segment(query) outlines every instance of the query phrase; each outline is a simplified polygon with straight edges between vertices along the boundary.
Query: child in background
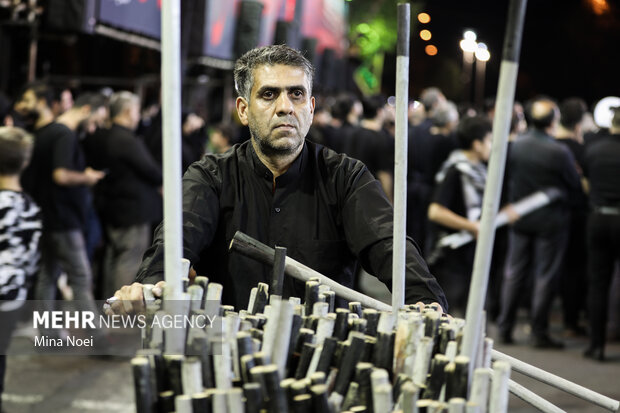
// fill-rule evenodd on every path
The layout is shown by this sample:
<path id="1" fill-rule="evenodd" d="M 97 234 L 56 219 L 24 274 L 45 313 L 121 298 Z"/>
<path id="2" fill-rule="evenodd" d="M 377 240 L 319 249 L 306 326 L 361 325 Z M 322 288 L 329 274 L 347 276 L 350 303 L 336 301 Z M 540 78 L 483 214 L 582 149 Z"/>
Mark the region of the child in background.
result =
<path id="1" fill-rule="evenodd" d="M 6 367 L 6 356 L 12 332 L 18 317 L 18 310 L 24 303 L 38 266 L 39 257 L 38 246 L 42 227 L 40 209 L 30 197 L 21 190 L 20 176 L 29 161 L 33 146 L 33 137 L 21 129 L 13 127 L 0 127 L 0 333 L 0 412 L 1 410 L 1 397 L 4 387 L 4 378 Z"/>

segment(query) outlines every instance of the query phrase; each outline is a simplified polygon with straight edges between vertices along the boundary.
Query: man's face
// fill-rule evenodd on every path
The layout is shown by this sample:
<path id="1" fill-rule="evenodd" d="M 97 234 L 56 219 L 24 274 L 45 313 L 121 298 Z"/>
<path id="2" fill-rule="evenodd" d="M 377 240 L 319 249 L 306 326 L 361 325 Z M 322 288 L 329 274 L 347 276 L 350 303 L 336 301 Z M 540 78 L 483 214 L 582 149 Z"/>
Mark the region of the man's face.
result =
<path id="1" fill-rule="evenodd" d="M 138 127 L 141 117 L 140 108 L 140 104 L 136 102 L 137 103 L 131 103 L 126 110 L 128 111 L 127 115 L 130 121 L 132 131 L 133 130 L 134 130 Z"/>
<path id="2" fill-rule="evenodd" d="M 31 116 L 35 115 L 38 116 L 39 112 L 37 106 L 37 99 L 35 94 L 31 89 L 26 90 L 19 101 L 15 103 L 15 108 L 16 112 L 23 116 Z"/>
<path id="3" fill-rule="evenodd" d="M 474 141 L 474 146 L 475 146 L 474 150 L 477 152 L 480 159 L 485 162 L 489 161 L 492 145 L 492 133 L 489 131 L 482 141 Z"/>
<path id="4" fill-rule="evenodd" d="M 278 64 L 260 66 L 253 71 L 253 84 L 247 101 L 242 97 L 237 98 L 237 109 L 242 124 L 249 126 L 252 137 L 266 155 L 283 155 L 295 153 L 302 145 L 312 122 L 315 103 L 314 98 L 310 96 L 310 87 L 309 82 L 302 68 Z"/>

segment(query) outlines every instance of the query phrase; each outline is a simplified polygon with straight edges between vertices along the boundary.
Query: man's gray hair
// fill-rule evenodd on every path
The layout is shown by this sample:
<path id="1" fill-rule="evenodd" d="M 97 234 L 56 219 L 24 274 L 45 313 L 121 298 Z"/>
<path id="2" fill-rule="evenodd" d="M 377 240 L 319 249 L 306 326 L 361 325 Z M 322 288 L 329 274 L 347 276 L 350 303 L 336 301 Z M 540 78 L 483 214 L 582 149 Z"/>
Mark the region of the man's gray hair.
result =
<path id="1" fill-rule="evenodd" d="M 452 122 L 457 122 L 459 119 L 458 109 L 454 103 L 450 101 L 446 101 L 444 102 L 439 102 L 435 108 L 431 116 L 431 120 L 433 125 L 438 127 L 442 127 L 446 126 Z"/>
<path id="2" fill-rule="evenodd" d="M 260 66 L 267 65 L 271 66 L 279 64 L 284 65 L 302 68 L 304 71 L 309 82 L 310 94 L 313 82 L 314 72 L 314 68 L 308 59 L 299 51 L 285 45 L 272 45 L 253 49 L 247 52 L 238 59 L 235 64 L 234 73 L 235 88 L 239 96 L 248 99 L 253 83 L 253 73 L 256 68 Z"/>
<path id="3" fill-rule="evenodd" d="M 124 111 L 129 105 L 134 103 L 139 104 L 140 100 L 138 96 L 128 91 L 120 91 L 111 95 L 109 102 L 109 113 L 110 119 L 114 119 L 118 115 Z"/>

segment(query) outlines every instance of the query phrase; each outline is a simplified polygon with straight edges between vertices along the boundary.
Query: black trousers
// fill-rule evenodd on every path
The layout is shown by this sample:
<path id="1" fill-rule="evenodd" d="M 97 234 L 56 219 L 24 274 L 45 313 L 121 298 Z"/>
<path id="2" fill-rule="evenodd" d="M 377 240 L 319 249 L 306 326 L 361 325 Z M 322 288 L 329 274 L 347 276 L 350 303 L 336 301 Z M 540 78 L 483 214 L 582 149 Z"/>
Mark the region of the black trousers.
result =
<path id="1" fill-rule="evenodd" d="M 607 215 L 594 212 L 589 216 L 587 232 L 588 256 L 588 300 L 589 318 L 591 330 L 590 337 L 592 347 L 603 347 L 606 339 L 606 327 L 608 314 L 610 289 L 616 261 L 620 261 L 620 215 Z"/>
<path id="2" fill-rule="evenodd" d="M 558 293 L 558 282 L 568 238 L 568 228 L 561 228 L 554 232 L 546 234 L 527 234 L 514 230 L 510 230 L 508 260 L 502 287 L 502 308 L 498 320 L 498 324 L 501 334 L 511 333 L 515 323 L 518 306 L 524 290 L 532 281 L 533 287 L 530 317 L 533 335 L 539 337 L 548 334 L 549 314 L 553 298 Z"/>
<path id="3" fill-rule="evenodd" d="M 585 305 L 584 299 L 586 296 L 587 280 L 587 254 L 586 231 L 587 215 L 576 210 L 571 217 L 569 239 L 565 256 L 561 279 L 560 293 L 561 292 L 564 326 L 567 328 L 574 328 L 578 327 L 579 316 Z"/>

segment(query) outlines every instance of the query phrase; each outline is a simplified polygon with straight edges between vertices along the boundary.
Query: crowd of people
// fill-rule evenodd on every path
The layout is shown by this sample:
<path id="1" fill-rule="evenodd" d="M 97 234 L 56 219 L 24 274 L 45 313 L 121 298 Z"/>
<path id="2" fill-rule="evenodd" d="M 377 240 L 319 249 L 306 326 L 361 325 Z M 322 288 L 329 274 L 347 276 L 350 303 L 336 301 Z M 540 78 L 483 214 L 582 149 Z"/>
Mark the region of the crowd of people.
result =
<path id="1" fill-rule="evenodd" d="M 531 344 L 538 348 L 563 348 L 563 343 L 549 334 L 550 312 L 555 299 L 560 298 L 565 336 L 589 336 L 591 342 L 584 355 L 603 361 L 608 314 L 618 314 L 618 303 L 609 304 L 610 296 L 617 297 L 618 291 L 611 291 L 613 276 L 619 272 L 617 230 L 620 201 L 620 185 L 614 182 L 614 174 L 620 172 L 620 161 L 612 159 L 620 147 L 620 108 L 610 108 L 611 125 L 598 128 L 581 98 L 568 98 L 559 103 L 541 95 L 523 105 L 515 101 L 510 128 L 507 159 L 501 197 L 501 211 L 509 225 L 499 227 L 496 232 L 486 308 L 489 319 L 498 325 L 501 343 L 514 343 L 513 334 L 518 308 L 528 308 L 531 325 Z M 480 111 L 466 105 L 459 107 L 446 99 L 438 88 L 427 88 L 409 108 L 407 232 L 417 243 L 433 273 L 446 293 L 452 314 L 464 315 L 474 258 L 475 241 L 453 249 L 444 240 L 454 233 L 470 233 L 475 240 L 479 228 L 491 143 L 494 101 L 490 99 Z M 393 106 L 378 97 L 358 99 L 350 94 L 321 100 L 309 138 L 363 161 L 382 184 L 387 196 L 393 196 L 391 182 L 394 155 Z M 521 217 L 512 205 L 539 191 L 549 196 L 550 203 Z M 618 337 L 617 315 L 612 317 L 611 336 Z"/>
<path id="2" fill-rule="evenodd" d="M 96 310 L 94 300 L 112 296 L 119 287 L 132 283 L 153 237 L 153 230 L 162 218 L 162 129 L 159 109 L 144 116 L 139 96 L 125 90 L 112 93 L 55 91 L 48 85 L 39 82 L 26 85 L 12 104 L 3 109 L 0 132 L 0 238 L 1 250 L 0 299 L 11 301 L 29 296 L 53 305 L 62 273 L 71 288 L 62 290 L 84 309 Z M 611 126 L 599 129 L 593 126 L 585 102 L 575 97 L 558 103 L 547 97 L 538 97 L 524 104 L 514 104 L 505 176 L 501 197 L 502 211 L 510 225 L 497 229 L 487 302 L 488 319 L 498 324 L 502 343 L 512 343 L 517 311 L 521 305 L 529 309 L 532 345 L 539 348 L 561 348 L 563 343 L 549 334 L 550 310 L 555 297 L 561 297 L 564 327 L 569 335 L 590 335 L 590 345 L 584 355 L 603 361 L 609 308 L 610 286 L 620 258 L 620 185 L 614 179 L 620 172 L 620 109 L 613 109 Z M 480 111 L 448 101 L 438 88 L 427 88 L 409 107 L 407 231 L 445 292 L 453 315 L 464 315 L 491 149 L 493 103 Z M 393 200 L 394 108 L 383 96 L 359 97 L 349 94 L 334 96 L 317 96 L 308 140 L 359 160 L 379 182 L 388 200 Z M 228 153 L 249 137 L 248 129 L 230 122 L 209 126 L 195 112 L 182 113 L 182 158 L 183 171 L 208 152 Z M 520 217 L 512 204 L 539 191 L 555 194 L 550 203 Z M 442 241 L 454 233 L 471 234 L 473 241 L 453 250 Z M 58 330 L 44 332 L 51 337 Z"/>

